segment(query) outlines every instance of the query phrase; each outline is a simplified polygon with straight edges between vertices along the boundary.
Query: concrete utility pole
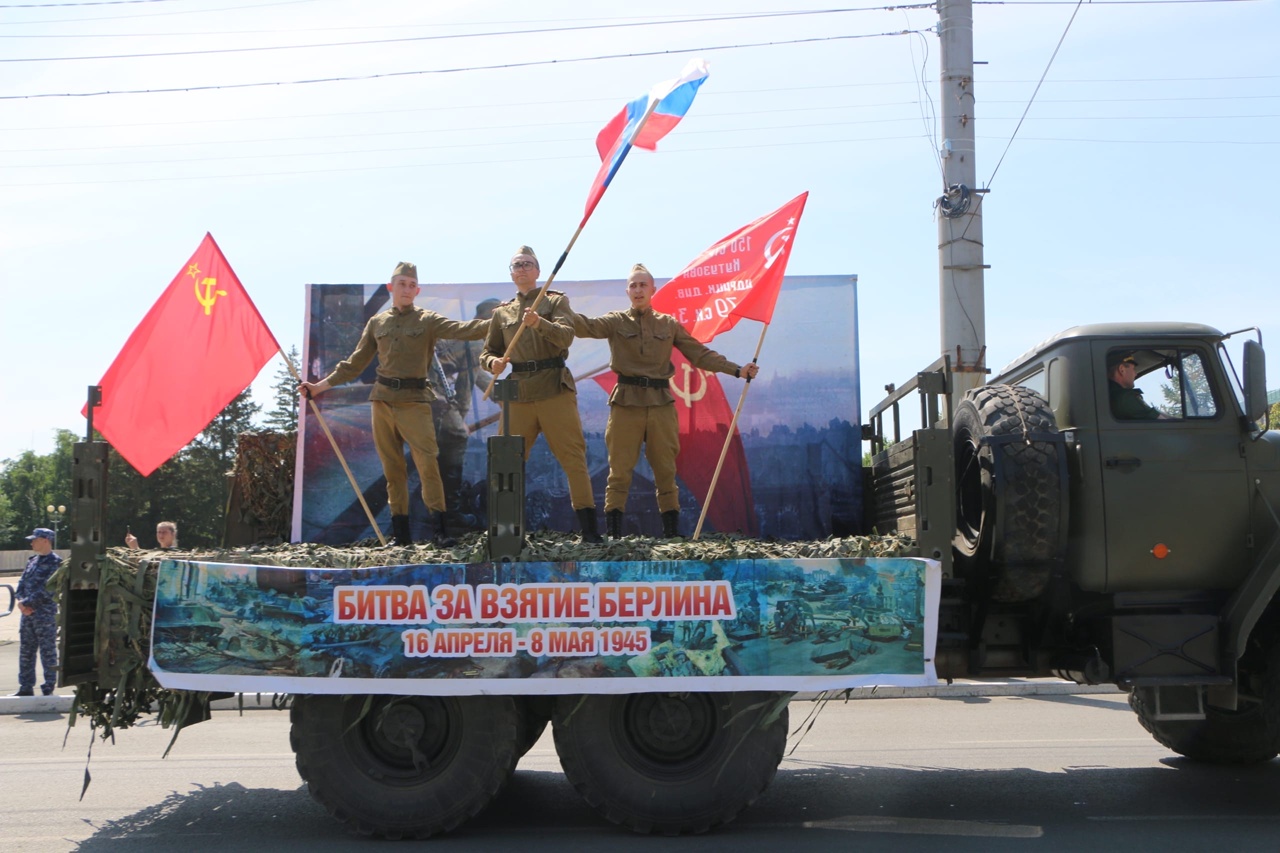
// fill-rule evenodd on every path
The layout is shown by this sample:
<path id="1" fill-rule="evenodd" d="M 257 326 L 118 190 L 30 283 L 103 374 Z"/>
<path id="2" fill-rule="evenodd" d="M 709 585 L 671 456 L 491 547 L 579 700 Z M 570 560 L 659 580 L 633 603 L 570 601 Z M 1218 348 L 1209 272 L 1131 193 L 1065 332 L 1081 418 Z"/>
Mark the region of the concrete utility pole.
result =
<path id="1" fill-rule="evenodd" d="M 945 193 L 937 202 L 940 263 L 940 314 L 941 354 L 950 356 L 954 372 L 953 406 L 964 396 L 965 391 L 983 384 L 987 373 L 985 337 L 982 212 L 983 195 L 976 190 L 975 129 L 975 97 L 973 75 L 973 23 L 972 0 L 939 0 L 942 131 L 941 155 Z"/>

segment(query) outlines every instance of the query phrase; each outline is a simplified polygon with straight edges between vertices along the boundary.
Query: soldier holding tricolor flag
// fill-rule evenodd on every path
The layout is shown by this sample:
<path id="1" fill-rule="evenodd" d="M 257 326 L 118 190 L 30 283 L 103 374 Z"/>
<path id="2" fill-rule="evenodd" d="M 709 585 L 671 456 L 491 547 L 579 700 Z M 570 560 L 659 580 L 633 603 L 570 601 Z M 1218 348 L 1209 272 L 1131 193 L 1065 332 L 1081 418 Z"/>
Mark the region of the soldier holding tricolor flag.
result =
<path id="1" fill-rule="evenodd" d="M 757 364 L 738 365 L 697 341 L 672 315 L 655 312 L 650 303 L 655 291 L 654 277 L 643 264 L 634 264 L 626 284 L 630 308 L 591 319 L 574 313 L 573 328 L 577 336 L 608 339 L 611 353 L 610 367 L 618 379 L 609 396 L 610 409 L 606 433 L 609 467 L 605 506 L 607 533 L 612 538 L 620 538 L 627 497 L 642 445 L 653 472 L 664 538 L 678 536 L 679 496 L 676 480 L 676 459 L 680 448 L 678 420 L 668 380 L 673 376 L 672 349 L 678 349 L 695 367 L 751 380 L 759 373 Z"/>
<path id="2" fill-rule="evenodd" d="M 523 437 L 526 461 L 539 434 L 544 435 L 549 447 L 567 476 L 572 506 L 578 518 L 584 541 L 600 542 L 594 495 L 586 460 L 586 445 L 582 430 L 573 375 L 565 364 L 574 334 L 569 299 L 564 293 L 537 286 L 541 268 L 532 247 L 520 246 L 509 262 L 510 277 L 518 290 L 515 298 L 495 307 L 481 357 L 481 366 L 498 377 L 510 363 L 519 394 L 517 401 L 504 403 L 510 419 L 511 434 Z"/>

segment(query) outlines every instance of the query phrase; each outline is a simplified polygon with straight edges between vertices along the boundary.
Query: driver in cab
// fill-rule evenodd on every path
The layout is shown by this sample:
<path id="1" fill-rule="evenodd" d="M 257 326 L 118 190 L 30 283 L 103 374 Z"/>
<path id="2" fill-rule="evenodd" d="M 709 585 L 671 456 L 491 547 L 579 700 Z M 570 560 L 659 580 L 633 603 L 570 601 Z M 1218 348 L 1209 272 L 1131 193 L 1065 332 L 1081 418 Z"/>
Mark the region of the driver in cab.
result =
<path id="1" fill-rule="evenodd" d="M 1167 415 L 1145 402 L 1142 390 L 1134 387 L 1138 372 L 1136 359 L 1132 352 L 1121 351 L 1111 354 L 1108 359 L 1108 381 L 1111 409 L 1115 418 L 1123 420 L 1143 420 L 1168 419 Z"/>

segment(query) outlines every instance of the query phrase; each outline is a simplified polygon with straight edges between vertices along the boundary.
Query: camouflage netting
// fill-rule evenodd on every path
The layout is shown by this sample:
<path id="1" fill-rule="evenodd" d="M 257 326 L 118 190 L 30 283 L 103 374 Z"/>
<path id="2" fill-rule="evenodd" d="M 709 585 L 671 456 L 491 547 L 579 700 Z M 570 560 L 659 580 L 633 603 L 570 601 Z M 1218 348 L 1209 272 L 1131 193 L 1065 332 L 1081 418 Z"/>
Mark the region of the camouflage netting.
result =
<path id="1" fill-rule="evenodd" d="M 114 684 L 82 684 L 77 691 L 77 708 L 70 721 L 74 725 L 76 713 L 89 719 L 91 727 L 105 738 L 136 723 L 140 717 L 155 712 L 163 726 L 195 721 L 207 704 L 208 695 L 162 689 L 154 680 L 147 667 L 158 564 L 163 558 L 300 568 L 359 568 L 394 565 L 483 562 L 487 560 L 485 536 L 473 533 L 450 549 L 427 545 L 381 547 L 374 539 L 342 547 L 308 544 L 170 552 L 111 549 L 102 564 L 96 646 L 102 671 L 111 673 Z M 914 542 L 903 536 L 863 536 L 799 542 L 758 540 L 718 533 L 697 541 L 682 539 L 666 540 L 635 536 L 594 545 L 579 542 L 577 535 L 541 531 L 528 537 L 521 561 L 599 561 L 842 558 L 881 558 L 912 555 Z"/>
<path id="2" fill-rule="evenodd" d="M 244 432 L 238 436 L 237 455 L 234 471 L 235 487 L 240 497 L 239 511 L 246 517 L 242 521 L 252 525 L 261 538 L 288 541 L 291 526 L 297 434 L 293 432 Z"/>

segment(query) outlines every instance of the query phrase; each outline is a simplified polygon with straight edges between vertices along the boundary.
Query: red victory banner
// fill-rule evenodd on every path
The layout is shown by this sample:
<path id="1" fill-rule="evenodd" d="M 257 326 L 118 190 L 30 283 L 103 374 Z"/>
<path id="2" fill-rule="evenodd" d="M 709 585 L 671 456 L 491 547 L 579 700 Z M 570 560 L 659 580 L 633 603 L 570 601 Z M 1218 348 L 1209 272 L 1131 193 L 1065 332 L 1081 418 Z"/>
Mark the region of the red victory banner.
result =
<path id="1" fill-rule="evenodd" d="M 742 318 L 757 320 L 766 324 L 770 323 L 794 240 L 794 235 L 807 200 L 806 191 L 775 211 L 726 236 L 701 254 L 653 296 L 652 308 L 673 315 L 695 338 L 705 343 L 731 328 Z"/>
<path id="2" fill-rule="evenodd" d="M 198 249 L 143 318 L 101 380 L 102 405 L 94 417 L 94 427 L 145 477 L 169 459 L 209 424 L 218 413 L 251 383 L 280 347 L 211 235 L 207 233 Z"/>
<path id="3" fill-rule="evenodd" d="M 714 373 L 694 367 L 679 350 L 672 348 L 671 359 L 675 372 L 669 382 L 678 420 L 680 448 L 676 461 L 677 476 L 694 495 L 702 506 L 706 506 L 715 471 L 714 461 L 720 453 L 734 416 L 720 381 Z M 759 524 L 755 513 L 748 465 L 741 437 L 735 429 L 729 443 L 729 450 L 720 476 L 728 488 L 707 515 L 718 532 L 737 532 L 751 536 L 759 535 Z M 592 377 L 609 395 L 617 383 L 617 376 L 612 370 Z"/>

